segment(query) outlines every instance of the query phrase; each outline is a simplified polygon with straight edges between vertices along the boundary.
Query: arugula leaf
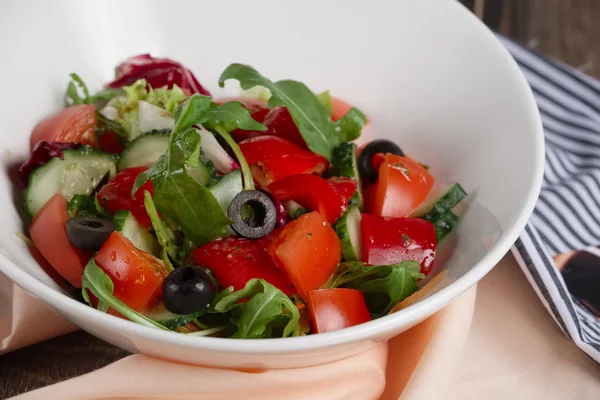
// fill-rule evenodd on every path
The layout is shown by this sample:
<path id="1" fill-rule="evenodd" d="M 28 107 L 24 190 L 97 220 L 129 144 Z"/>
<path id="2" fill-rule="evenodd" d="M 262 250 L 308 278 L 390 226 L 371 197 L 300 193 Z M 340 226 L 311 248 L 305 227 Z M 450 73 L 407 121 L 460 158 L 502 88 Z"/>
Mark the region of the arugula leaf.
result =
<path id="1" fill-rule="evenodd" d="M 211 97 L 195 95 L 190 97 L 180 104 L 175 111 L 175 123 L 169 139 L 169 147 L 167 152 L 150 168 L 138 176 L 133 187 L 132 196 L 148 179 L 152 180 L 155 189 L 154 196 L 154 202 L 159 211 L 168 219 L 178 224 L 186 237 L 198 246 L 223 235 L 225 226 L 229 225 L 231 222 L 212 193 L 205 187 L 188 175 L 185 166 L 192 156 L 197 153 L 200 137 L 193 126 L 205 121 L 213 103 Z"/>
<path id="2" fill-rule="evenodd" d="M 395 305 L 419 289 L 416 281 L 425 276 L 420 273 L 420 264 L 415 261 L 404 261 L 393 265 L 379 265 L 371 266 L 361 262 L 349 262 L 341 263 L 332 277 L 323 287 L 330 288 L 342 287 L 358 289 L 364 294 L 366 303 L 373 317 L 376 318 L 386 314 Z"/>
<path id="3" fill-rule="evenodd" d="M 366 122 L 366 116 L 357 109 L 353 108 L 347 113 L 350 114 L 347 119 L 333 122 L 327 108 L 311 90 L 302 83 L 291 80 L 282 80 L 275 83 L 264 77 L 252 67 L 241 64 L 231 64 L 222 74 L 219 80 L 219 85 L 223 88 L 225 80 L 232 79 L 238 80 L 242 89 L 247 90 L 256 86 L 266 87 L 272 94 L 268 102 L 268 107 L 282 106 L 286 107 L 309 148 L 314 152 L 323 155 L 331 161 L 333 148 L 349 139 L 358 137 L 362 128 Z"/>
<path id="4" fill-rule="evenodd" d="M 300 314 L 295 304 L 285 294 L 275 287 L 263 280 L 254 278 L 250 280 L 243 289 L 233 292 L 233 288 L 227 288 L 216 297 L 211 308 L 212 312 L 223 313 L 231 312 L 231 320 L 238 330 L 230 337 L 237 338 L 268 338 L 273 337 L 275 333 L 282 329 L 281 337 L 291 336 L 295 331 L 300 318 Z M 239 301 L 246 298 L 250 299 L 245 302 Z"/>
<path id="5" fill-rule="evenodd" d="M 88 304 L 92 306 L 87 290 L 98 298 L 98 305 L 97 309 L 103 312 L 107 312 L 110 307 L 132 321 L 147 326 L 165 330 L 169 330 L 168 328 L 133 310 L 114 296 L 114 285 L 111 279 L 101 268 L 97 266 L 92 257 L 84 269 L 82 287 L 82 295 Z"/>
<path id="6" fill-rule="evenodd" d="M 171 258 L 176 259 L 179 251 L 173 231 L 163 223 L 159 216 L 153 201 L 152 197 L 148 191 L 144 191 L 144 203 L 146 211 L 150 219 L 159 244 L 162 248 L 161 252 L 161 256 L 170 273 L 174 268 L 171 261 Z"/>
<path id="7" fill-rule="evenodd" d="M 75 73 L 71 73 L 70 78 L 64 98 L 65 107 L 78 104 L 93 104 L 98 102 L 110 100 L 119 94 L 119 90 L 110 88 L 101 91 L 92 96 L 90 96 L 87 86 L 83 80 Z"/>
<path id="8" fill-rule="evenodd" d="M 329 113 L 330 116 L 332 116 L 334 111 L 333 106 L 333 101 L 329 91 L 328 90 L 316 95 L 319 100 L 325 107 Z"/>

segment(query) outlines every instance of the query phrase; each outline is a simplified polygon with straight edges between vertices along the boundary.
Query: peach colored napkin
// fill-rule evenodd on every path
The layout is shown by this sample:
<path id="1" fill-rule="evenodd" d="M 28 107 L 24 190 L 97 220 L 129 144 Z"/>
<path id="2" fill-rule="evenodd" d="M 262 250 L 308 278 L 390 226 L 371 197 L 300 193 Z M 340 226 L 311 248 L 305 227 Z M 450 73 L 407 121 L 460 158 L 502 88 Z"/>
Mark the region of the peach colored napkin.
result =
<path id="1" fill-rule="evenodd" d="M 474 287 L 443 310 L 419 325 L 391 340 L 358 355 L 331 364 L 291 370 L 271 370 L 259 373 L 251 373 L 175 364 L 139 355 L 133 355 L 94 372 L 16 397 L 20 400 L 45 398 L 70 400 L 113 399 L 315 399 L 400 400 L 427 399 L 596 399 L 600 397 L 600 370 L 560 332 L 539 302 L 512 258 L 508 255 L 494 271 L 480 283 L 476 302 Z"/>

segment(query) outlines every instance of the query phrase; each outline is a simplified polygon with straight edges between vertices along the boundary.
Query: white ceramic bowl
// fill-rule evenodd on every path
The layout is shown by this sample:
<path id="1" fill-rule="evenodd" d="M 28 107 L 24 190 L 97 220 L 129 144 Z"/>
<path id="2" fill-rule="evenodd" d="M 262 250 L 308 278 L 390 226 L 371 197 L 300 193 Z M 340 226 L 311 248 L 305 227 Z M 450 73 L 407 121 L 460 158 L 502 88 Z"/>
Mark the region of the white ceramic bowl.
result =
<path id="1" fill-rule="evenodd" d="M 428 317 L 479 281 L 507 252 L 526 223 L 540 189 L 543 166 L 543 139 L 540 121 L 532 95 L 515 62 L 490 31 L 454 0 L 323 1 L 283 2 L 275 0 L 252 2 L 239 0 L 206 2 L 122 1 L 94 2 L 5 2 L 0 13 L 0 74 L 3 78 L 3 94 L 0 98 L 0 141 L 3 169 L 0 179 L 0 271 L 86 331 L 127 350 L 185 362 L 226 367 L 296 367 L 341 359 L 392 337 Z M 259 340 L 238 340 L 193 337 L 149 328 L 99 312 L 66 296 L 41 269 L 15 234 L 24 229 L 15 204 L 9 167 L 27 158 L 30 131 L 41 118 L 60 109 L 69 72 L 77 72 L 95 89 L 112 78 L 113 68 L 126 57 L 144 52 L 178 59 L 190 68 L 208 89 L 218 95 L 217 77 L 231 61 L 250 64 L 272 79 L 291 78 L 306 82 L 314 91 L 328 90 L 364 110 L 372 121 L 368 135 L 393 139 L 410 155 L 431 166 L 437 178 L 458 180 L 471 195 L 471 204 L 458 227 L 456 249 L 446 266 L 450 271 L 438 287 L 417 303 L 392 315 L 341 331 L 298 338 Z"/>

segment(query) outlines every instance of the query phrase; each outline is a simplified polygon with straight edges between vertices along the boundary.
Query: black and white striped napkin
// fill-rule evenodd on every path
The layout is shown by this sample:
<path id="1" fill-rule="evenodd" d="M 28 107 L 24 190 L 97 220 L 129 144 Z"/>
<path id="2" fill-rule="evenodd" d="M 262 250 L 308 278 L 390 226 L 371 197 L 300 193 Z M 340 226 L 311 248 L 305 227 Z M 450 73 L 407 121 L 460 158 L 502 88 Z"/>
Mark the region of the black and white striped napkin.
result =
<path id="1" fill-rule="evenodd" d="M 543 124 L 546 146 L 545 168 L 541 194 L 531 218 L 512 250 L 523 271 L 543 303 L 564 333 L 595 361 L 600 363 L 600 322 L 598 311 L 582 293 L 590 293 L 597 298 L 600 294 L 600 250 L 593 251 L 600 245 L 600 82 L 567 65 L 543 57 L 502 37 L 498 37 L 517 61 L 531 87 L 539 108 Z M 588 256 L 583 267 L 579 264 L 576 280 L 568 278 L 566 269 L 560 271 L 554 257 L 588 248 L 588 254 L 595 255 L 590 263 Z M 587 287 L 582 291 L 573 290 L 582 285 Z"/>

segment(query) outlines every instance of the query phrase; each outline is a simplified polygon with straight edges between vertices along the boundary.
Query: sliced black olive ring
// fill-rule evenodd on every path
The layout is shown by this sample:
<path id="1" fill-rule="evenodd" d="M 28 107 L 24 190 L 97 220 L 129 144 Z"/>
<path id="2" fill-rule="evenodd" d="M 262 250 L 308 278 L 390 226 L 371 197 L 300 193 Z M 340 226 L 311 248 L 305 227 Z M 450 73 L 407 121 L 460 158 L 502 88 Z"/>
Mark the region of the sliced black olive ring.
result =
<path id="1" fill-rule="evenodd" d="M 372 164 L 372 159 L 377 153 L 392 154 L 404 156 L 404 153 L 399 146 L 389 140 L 379 139 L 371 142 L 364 147 L 359 156 L 357 161 L 360 177 L 372 183 L 376 182 L 378 176 L 378 172 Z"/>
<path id="2" fill-rule="evenodd" d="M 228 209 L 227 215 L 233 222 L 231 228 L 240 236 L 252 239 L 263 237 L 272 231 L 276 224 L 276 210 L 273 203 L 267 195 L 259 191 L 253 190 L 247 190 L 241 192 L 234 197 Z"/>
<path id="3" fill-rule="evenodd" d="M 114 225 L 111 221 L 97 217 L 87 217 L 79 216 L 67 220 L 66 227 L 68 239 L 74 246 L 82 250 L 90 252 L 94 252 L 99 250 L 110 235 L 115 229 Z"/>

